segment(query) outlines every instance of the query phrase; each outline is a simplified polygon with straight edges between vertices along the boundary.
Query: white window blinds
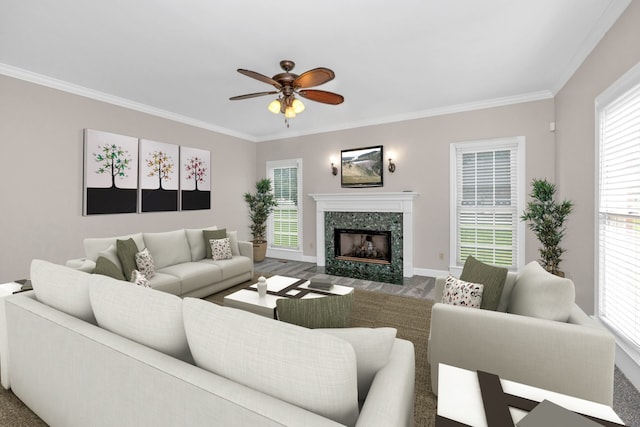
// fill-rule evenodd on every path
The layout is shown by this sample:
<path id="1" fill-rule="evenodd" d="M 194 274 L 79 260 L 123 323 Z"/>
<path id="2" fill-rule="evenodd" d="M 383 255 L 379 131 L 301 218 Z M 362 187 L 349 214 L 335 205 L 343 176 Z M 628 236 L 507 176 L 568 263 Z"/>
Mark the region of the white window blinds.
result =
<path id="1" fill-rule="evenodd" d="M 469 254 L 486 263 L 503 266 L 516 270 L 519 265 L 519 214 L 521 193 L 519 189 L 522 185 L 519 172 L 519 137 L 508 140 L 485 141 L 476 143 L 455 144 L 455 227 L 455 265 L 462 266 Z"/>
<path id="2" fill-rule="evenodd" d="M 291 161 L 279 162 L 273 165 L 269 169 L 269 174 L 273 184 L 274 194 L 278 204 L 269 220 L 268 227 L 269 237 L 268 241 L 270 247 L 296 250 L 300 249 L 300 221 L 301 219 L 299 205 L 299 169 L 297 161 Z"/>
<path id="3" fill-rule="evenodd" d="M 640 73 L 635 86 L 598 108 L 599 130 L 599 142 L 598 229 L 596 247 L 598 259 L 598 316 L 637 351 L 640 351 L 640 83 Z"/>

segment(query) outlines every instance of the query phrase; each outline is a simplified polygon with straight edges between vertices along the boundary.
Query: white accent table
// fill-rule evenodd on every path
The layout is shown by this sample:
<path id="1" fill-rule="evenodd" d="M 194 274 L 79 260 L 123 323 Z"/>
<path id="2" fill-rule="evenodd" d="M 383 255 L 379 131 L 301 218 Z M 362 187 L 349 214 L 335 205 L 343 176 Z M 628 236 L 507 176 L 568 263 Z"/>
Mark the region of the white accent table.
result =
<path id="1" fill-rule="evenodd" d="M 240 309 L 271 318 L 275 317 L 276 300 L 283 298 L 293 297 L 302 291 L 294 289 L 282 296 L 273 295 L 268 293 L 265 297 L 260 297 L 257 290 L 247 289 L 242 289 L 224 297 L 224 306 Z M 273 292 L 277 293 L 294 284 L 301 279 L 277 275 L 267 279 L 267 291 Z M 345 295 L 353 292 L 353 288 L 345 286 L 333 285 L 330 290 L 316 293 L 312 290 L 308 293 L 301 297 L 302 299 L 324 297 L 327 293 L 337 295 Z M 308 280 L 296 287 L 299 289 L 310 289 L 308 286 L 310 282 Z M 257 289 L 257 284 L 252 284 L 250 288 Z"/>
<path id="2" fill-rule="evenodd" d="M 6 389 L 10 389 L 10 386 L 8 352 L 8 341 L 6 323 L 5 305 L 4 298 L 11 295 L 15 292 L 21 290 L 22 286 L 21 284 L 14 282 L 9 282 L 11 283 L 0 284 L 0 374 L 2 386 Z"/>
<path id="3" fill-rule="evenodd" d="M 446 418 L 466 424 L 470 426 L 487 427 L 484 407 L 482 399 L 478 377 L 476 372 L 439 363 L 437 414 Z M 501 379 L 500 381 L 504 392 L 539 402 L 546 399 L 569 410 L 606 420 L 624 424 L 617 415 L 612 408 L 606 405 L 530 386 L 507 380 Z M 513 408 L 509 408 L 515 424 L 525 416 L 528 412 Z"/>

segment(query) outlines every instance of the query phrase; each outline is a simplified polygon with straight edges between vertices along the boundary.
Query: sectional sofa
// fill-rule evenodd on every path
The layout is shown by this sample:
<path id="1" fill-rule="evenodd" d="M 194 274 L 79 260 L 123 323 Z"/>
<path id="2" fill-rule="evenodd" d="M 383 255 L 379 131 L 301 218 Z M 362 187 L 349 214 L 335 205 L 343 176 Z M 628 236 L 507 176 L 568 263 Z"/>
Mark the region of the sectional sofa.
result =
<path id="1" fill-rule="evenodd" d="M 149 278 L 149 284 L 152 288 L 176 295 L 200 298 L 217 292 L 251 279 L 253 275 L 253 248 L 250 242 L 238 241 L 237 232 L 225 230 L 230 242 L 232 258 L 215 261 L 206 257 L 208 243 L 202 232 L 218 230 L 217 226 L 200 229 L 181 229 L 167 232 L 147 233 L 138 233 L 124 236 L 97 238 L 88 238 L 84 240 L 85 257 L 67 261 L 67 266 L 87 272 L 93 272 L 99 257 L 104 257 L 121 267 L 117 252 L 117 241 L 133 239 L 139 251 L 147 248 L 153 259 L 155 267 L 155 274 Z"/>
<path id="2" fill-rule="evenodd" d="M 252 426 L 413 426 L 415 367 L 414 347 L 411 342 L 396 338 L 393 328 L 345 328 L 338 330 L 312 330 L 193 298 L 184 298 L 100 275 L 88 273 L 35 259 L 30 270 L 34 290 L 5 298 L 11 383 L 12 391 L 50 426 Z"/>

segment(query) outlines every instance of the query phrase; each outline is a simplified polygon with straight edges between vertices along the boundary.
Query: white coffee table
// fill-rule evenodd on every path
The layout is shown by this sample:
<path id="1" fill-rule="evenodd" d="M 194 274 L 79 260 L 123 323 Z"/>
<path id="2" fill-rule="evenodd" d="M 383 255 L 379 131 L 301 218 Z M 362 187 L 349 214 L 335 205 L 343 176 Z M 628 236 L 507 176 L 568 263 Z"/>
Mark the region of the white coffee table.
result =
<path id="1" fill-rule="evenodd" d="M 301 279 L 277 275 L 267 279 L 267 295 L 261 298 L 258 293 L 256 283 L 250 286 L 251 289 L 242 289 L 224 297 L 224 306 L 237 308 L 267 317 L 274 318 L 275 316 L 276 300 L 283 298 L 289 298 L 294 297 L 300 293 L 304 293 L 302 299 L 323 297 L 329 295 L 345 295 L 353 292 L 353 288 L 345 286 L 333 285 L 329 291 L 315 290 L 308 287 L 310 282 L 306 280 L 296 286 L 287 292 L 284 292 L 287 288 L 301 281 Z"/>
<path id="2" fill-rule="evenodd" d="M 471 426 L 486 427 L 487 425 L 480 387 L 477 372 L 443 364 L 439 364 L 437 415 Z M 606 405 L 511 381 L 500 379 L 504 393 L 526 398 L 538 402 L 548 400 L 569 410 L 601 419 L 623 424 L 612 408 Z M 520 421 L 528 413 L 519 409 L 509 408 L 514 424 Z"/>

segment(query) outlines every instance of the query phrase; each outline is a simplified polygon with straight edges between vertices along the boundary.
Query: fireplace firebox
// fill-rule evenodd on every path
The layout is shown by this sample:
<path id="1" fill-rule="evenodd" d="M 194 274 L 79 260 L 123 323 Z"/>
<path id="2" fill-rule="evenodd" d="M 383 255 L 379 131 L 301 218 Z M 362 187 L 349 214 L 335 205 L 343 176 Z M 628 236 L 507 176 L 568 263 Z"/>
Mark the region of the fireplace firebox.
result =
<path id="1" fill-rule="evenodd" d="M 334 237 L 335 259 L 349 261 L 363 262 L 387 265 L 391 264 L 391 231 L 377 230 L 349 229 L 336 228 L 334 231 Z"/>

